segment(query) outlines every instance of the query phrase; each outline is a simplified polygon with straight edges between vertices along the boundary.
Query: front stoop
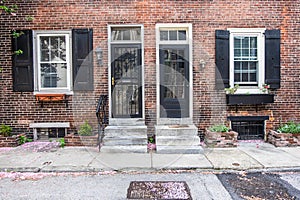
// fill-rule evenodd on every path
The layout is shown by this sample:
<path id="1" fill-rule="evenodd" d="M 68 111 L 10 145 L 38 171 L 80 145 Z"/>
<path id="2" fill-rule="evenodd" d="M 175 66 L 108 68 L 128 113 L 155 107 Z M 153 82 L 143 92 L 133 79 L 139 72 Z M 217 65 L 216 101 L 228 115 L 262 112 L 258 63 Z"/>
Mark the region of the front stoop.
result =
<path id="1" fill-rule="evenodd" d="M 159 125 L 155 127 L 156 133 L 156 147 L 157 153 L 174 154 L 199 154 L 203 152 L 203 150 L 201 146 L 200 145 L 200 139 L 198 135 L 198 130 L 196 126 L 194 125 Z"/>
<path id="2" fill-rule="evenodd" d="M 133 125 L 122 125 L 118 126 L 109 126 L 105 128 L 105 135 L 103 139 L 103 145 L 101 148 L 101 152 L 112 153 L 125 153 L 129 152 L 136 153 L 146 153 L 147 151 L 147 126 L 141 125 L 137 126 Z"/>

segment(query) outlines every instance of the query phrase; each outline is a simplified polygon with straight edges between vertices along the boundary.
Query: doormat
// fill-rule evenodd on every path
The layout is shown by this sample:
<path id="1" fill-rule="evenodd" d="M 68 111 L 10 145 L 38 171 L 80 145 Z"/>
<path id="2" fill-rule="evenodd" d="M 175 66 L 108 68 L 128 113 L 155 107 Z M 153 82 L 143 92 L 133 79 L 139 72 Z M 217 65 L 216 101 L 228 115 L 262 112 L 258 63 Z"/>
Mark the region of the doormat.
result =
<path id="1" fill-rule="evenodd" d="M 131 182 L 129 187 L 127 191 L 127 199 L 141 199 L 139 200 L 148 199 L 165 200 L 169 199 L 184 200 L 192 200 L 190 193 L 189 187 L 185 181 L 134 181 L 132 182 Z"/>

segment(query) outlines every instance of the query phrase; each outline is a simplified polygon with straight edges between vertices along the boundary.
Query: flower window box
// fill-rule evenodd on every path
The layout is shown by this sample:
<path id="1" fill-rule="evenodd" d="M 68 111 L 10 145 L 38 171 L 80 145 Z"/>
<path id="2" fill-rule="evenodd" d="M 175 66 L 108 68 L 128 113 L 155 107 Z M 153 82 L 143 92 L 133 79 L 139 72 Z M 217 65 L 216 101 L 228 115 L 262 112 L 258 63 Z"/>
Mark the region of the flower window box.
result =
<path id="1" fill-rule="evenodd" d="M 226 97 L 227 105 L 257 105 L 261 104 L 274 103 L 274 95 L 272 94 L 227 94 Z"/>
<path id="2" fill-rule="evenodd" d="M 66 107 L 68 107 L 68 101 L 65 94 L 36 94 L 35 96 L 37 101 L 41 103 L 41 107 L 43 107 L 44 102 L 64 102 L 66 103 Z"/>

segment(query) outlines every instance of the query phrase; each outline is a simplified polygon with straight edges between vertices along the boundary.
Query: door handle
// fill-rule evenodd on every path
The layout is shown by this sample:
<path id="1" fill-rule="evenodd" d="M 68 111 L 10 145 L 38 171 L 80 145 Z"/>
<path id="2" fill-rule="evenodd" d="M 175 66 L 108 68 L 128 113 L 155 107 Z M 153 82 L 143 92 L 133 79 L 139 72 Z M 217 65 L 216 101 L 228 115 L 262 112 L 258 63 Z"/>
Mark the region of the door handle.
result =
<path id="1" fill-rule="evenodd" d="M 111 83 L 113 87 L 115 83 L 114 77 L 111 78 L 112 83 Z"/>

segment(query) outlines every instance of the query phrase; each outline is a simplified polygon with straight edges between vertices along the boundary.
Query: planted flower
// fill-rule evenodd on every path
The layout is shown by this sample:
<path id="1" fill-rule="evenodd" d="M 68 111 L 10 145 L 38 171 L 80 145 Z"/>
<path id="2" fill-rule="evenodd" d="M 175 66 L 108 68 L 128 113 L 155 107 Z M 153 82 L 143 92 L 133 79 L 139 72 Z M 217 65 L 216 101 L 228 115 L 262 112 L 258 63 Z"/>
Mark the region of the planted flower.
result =
<path id="1" fill-rule="evenodd" d="M 268 142 L 272 144 L 277 147 L 296 146 L 300 146 L 300 123 L 290 122 L 287 123 L 279 127 L 276 131 L 272 130 L 271 129 L 268 135 Z"/>
<path id="2" fill-rule="evenodd" d="M 266 84 L 263 84 L 261 89 L 260 87 L 260 90 L 264 93 L 268 93 L 269 89 L 270 89 L 270 85 Z"/>

